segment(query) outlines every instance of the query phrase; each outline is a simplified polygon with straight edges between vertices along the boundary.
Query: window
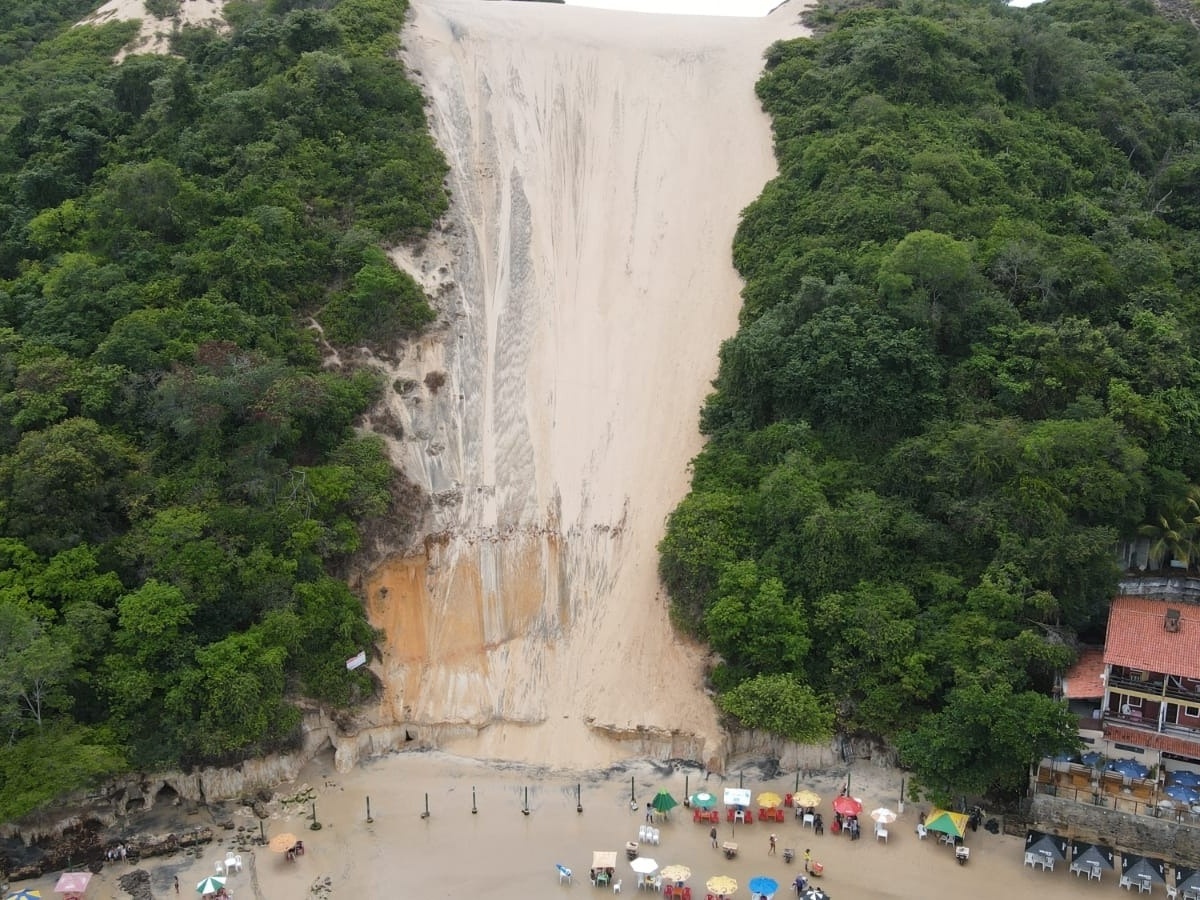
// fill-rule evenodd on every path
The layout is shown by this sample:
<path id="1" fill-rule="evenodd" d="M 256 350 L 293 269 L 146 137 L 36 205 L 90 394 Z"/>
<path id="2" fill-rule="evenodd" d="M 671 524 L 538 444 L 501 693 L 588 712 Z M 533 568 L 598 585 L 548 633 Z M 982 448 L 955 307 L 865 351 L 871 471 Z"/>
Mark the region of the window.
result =
<path id="1" fill-rule="evenodd" d="M 1130 707 L 1136 709 L 1140 709 L 1143 704 L 1142 698 L 1134 696 L 1128 696 L 1124 699 L 1123 712 L 1125 707 Z"/>
<path id="2" fill-rule="evenodd" d="M 1200 717 L 1200 707 L 1194 706 L 1185 706 L 1183 709 L 1184 715 L 1191 717 Z"/>

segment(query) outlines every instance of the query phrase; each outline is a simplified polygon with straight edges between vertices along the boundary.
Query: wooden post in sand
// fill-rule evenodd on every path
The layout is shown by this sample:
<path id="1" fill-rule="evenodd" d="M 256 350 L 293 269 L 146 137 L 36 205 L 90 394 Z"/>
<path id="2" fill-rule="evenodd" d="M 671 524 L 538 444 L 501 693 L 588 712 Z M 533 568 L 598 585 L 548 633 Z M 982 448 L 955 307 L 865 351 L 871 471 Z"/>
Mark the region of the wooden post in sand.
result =
<path id="1" fill-rule="evenodd" d="M 366 798 L 366 821 L 368 824 L 373 823 L 373 819 L 371 815 L 370 804 L 370 799 L 368 795 Z"/>
<path id="2" fill-rule="evenodd" d="M 476 789 L 474 785 L 472 788 L 472 814 L 477 814 L 476 793 Z"/>
<path id="3" fill-rule="evenodd" d="M 635 780 L 635 776 L 631 776 L 631 806 L 636 808 Z"/>
<path id="4" fill-rule="evenodd" d="M 522 813 L 527 816 L 530 814 L 528 799 L 528 788 L 527 785 L 524 789 L 524 805 L 522 809 Z"/>
<path id="5" fill-rule="evenodd" d="M 583 813 L 583 808 L 581 802 L 581 784 L 577 782 L 577 813 Z"/>
<path id="6" fill-rule="evenodd" d="M 425 809 L 421 816 L 422 819 L 426 819 L 430 817 L 429 802 L 428 797 L 428 793 L 424 793 L 425 805 Z"/>

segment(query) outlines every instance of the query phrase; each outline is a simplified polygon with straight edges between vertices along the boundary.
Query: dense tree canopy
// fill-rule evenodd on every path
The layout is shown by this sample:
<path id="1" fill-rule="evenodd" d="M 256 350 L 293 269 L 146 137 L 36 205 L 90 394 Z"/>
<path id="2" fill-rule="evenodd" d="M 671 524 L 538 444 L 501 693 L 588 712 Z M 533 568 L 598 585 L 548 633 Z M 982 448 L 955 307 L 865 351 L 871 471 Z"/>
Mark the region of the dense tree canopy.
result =
<path id="1" fill-rule="evenodd" d="M 733 253 L 746 282 L 741 329 L 722 349 L 720 372 L 701 419 L 710 443 L 694 463 L 692 491 L 671 516 L 660 562 L 680 622 L 709 638 L 724 660 L 713 674 L 725 710 L 759 727 L 764 678 L 791 678 L 779 692 L 823 699 L 838 731 L 879 735 L 895 745 L 923 788 L 935 794 L 1013 790 L 1034 758 L 1072 745 L 1074 723 L 1049 695 L 1054 676 L 1072 661 L 1075 638 L 1099 635 L 1119 575 L 1114 549 L 1120 539 L 1147 537 L 1158 553 L 1193 562 L 1200 528 L 1198 443 L 1200 308 L 1200 179 L 1200 41 L 1193 26 L 1163 17 L 1147 1 L 1055 0 L 1027 9 L 969 0 L 898 0 L 879 4 L 825 4 L 815 12 L 816 37 L 773 45 L 758 92 L 773 120 L 780 174 L 745 212 Z"/>
<path id="2" fill-rule="evenodd" d="M 426 230 L 446 208 L 443 161 L 427 133 L 422 98 L 396 57 L 404 0 L 270 0 L 227 4 L 228 33 L 185 26 L 174 34 L 171 55 L 113 59 L 137 32 L 135 22 L 71 28 L 98 4 L 85 0 L 26 0 L 0 9 L 0 726 L 0 818 L 12 817 L 63 791 L 120 768 L 217 762 L 291 743 L 297 734 L 296 695 L 345 705 L 372 692 L 370 677 L 343 664 L 375 638 L 359 603 L 340 578 L 373 520 L 410 518 L 397 506 L 405 493 L 377 440 L 357 435 L 352 426 L 384 389 L 371 373 L 323 370 L 315 323 L 336 344 L 388 344 L 430 321 L 432 312 L 420 287 L 392 264 L 382 248 Z M 160 15 L 179 9 L 159 0 Z"/>

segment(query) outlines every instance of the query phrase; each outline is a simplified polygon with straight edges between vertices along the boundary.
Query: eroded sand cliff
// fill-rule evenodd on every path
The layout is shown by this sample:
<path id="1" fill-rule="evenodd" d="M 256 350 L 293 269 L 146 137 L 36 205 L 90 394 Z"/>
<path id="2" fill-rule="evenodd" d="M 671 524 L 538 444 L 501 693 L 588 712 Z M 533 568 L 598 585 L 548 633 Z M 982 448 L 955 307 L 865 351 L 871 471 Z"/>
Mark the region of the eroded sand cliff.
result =
<path id="1" fill-rule="evenodd" d="M 658 582 L 656 548 L 668 514 L 687 490 L 688 462 L 700 448 L 697 414 L 715 371 L 720 342 L 736 330 L 740 285 L 729 258 L 739 212 L 775 173 L 769 125 L 752 92 L 770 42 L 801 33 L 795 3 L 759 19 L 634 15 L 545 4 L 422 0 L 405 35 L 405 57 L 429 96 L 432 127 L 451 165 L 452 213 L 444 233 L 415 257 L 396 256 L 440 295 L 445 328 L 409 348 L 389 372 L 399 388 L 388 402 L 405 435 L 392 443 L 396 462 L 434 498 L 422 550 L 389 560 L 363 581 L 372 620 L 388 633 L 380 674 L 387 686 L 380 718 L 418 726 L 421 736 L 468 755 L 592 767 L 637 754 L 719 760 L 724 750 L 716 715 L 703 689 L 703 649 L 675 635 Z"/>

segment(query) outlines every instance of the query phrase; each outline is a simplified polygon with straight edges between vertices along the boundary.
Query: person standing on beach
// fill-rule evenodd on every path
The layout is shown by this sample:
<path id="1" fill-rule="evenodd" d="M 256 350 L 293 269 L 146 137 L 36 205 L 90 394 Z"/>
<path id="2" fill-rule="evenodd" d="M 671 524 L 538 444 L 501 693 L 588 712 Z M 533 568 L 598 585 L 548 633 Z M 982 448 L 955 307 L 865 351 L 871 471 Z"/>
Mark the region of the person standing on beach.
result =
<path id="1" fill-rule="evenodd" d="M 804 852 L 804 867 L 806 874 L 811 872 L 810 866 L 811 862 L 811 852 L 809 848 L 806 848 Z"/>
<path id="2" fill-rule="evenodd" d="M 769 837 L 769 848 L 768 855 L 776 855 L 776 847 L 777 837 L 775 833 L 771 833 Z"/>
<path id="3" fill-rule="evenodd" d="M 653 813 L 654 811 L 652 803 L 648 802 L 646 806 L 646 814 L 645 819 L 647 823 L 653 823 Z"/>
<path id="4" fill-rule="evenodd" d="M 718 847 L 718 834 L 717 829 L 714 825 L 710 830 L 711 845 L 714 849 Z"/>
<path id="5" fill-rule="evenodd" d="M 174 876 L 174 889 L 176 894 L 180 894 L 180 885 L 179 881 L 178 876 Z"/>

